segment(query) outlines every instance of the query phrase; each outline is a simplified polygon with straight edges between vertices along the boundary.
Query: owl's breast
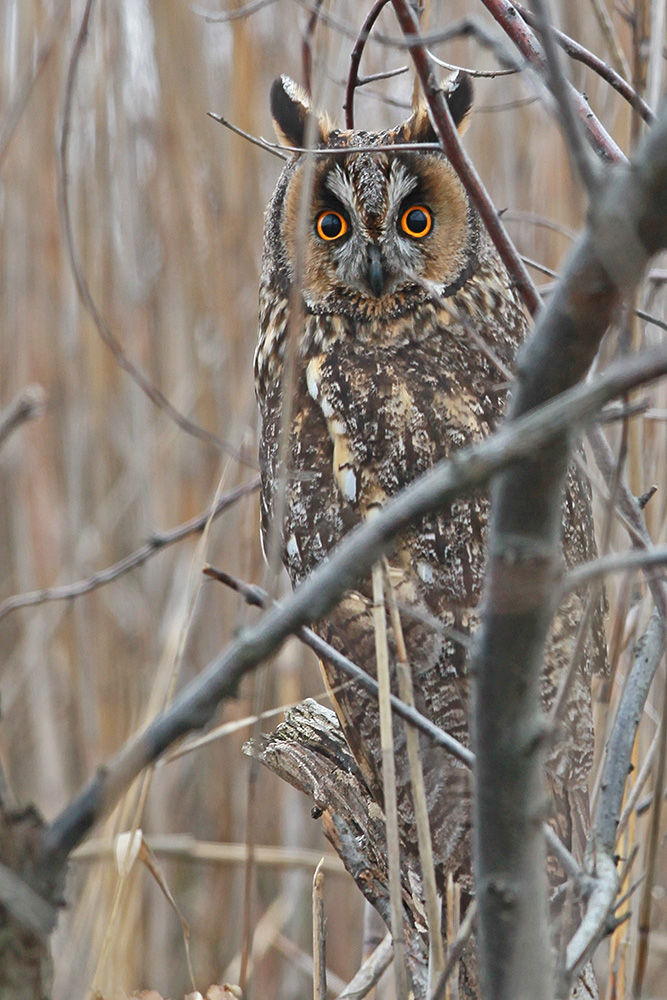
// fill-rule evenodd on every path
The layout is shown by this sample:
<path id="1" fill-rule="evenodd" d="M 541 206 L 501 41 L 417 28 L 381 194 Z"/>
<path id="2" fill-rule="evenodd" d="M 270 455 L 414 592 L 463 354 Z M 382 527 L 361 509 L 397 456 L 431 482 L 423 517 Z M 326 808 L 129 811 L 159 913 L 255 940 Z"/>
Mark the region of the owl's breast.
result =
<path id="1" fill-rule="evenodd" d="M 471 370 L 469 358 L 455 334 L 443 330 L 441 336 L 424 341 L 377 346 L 354 342 L 330 350 L 310 359 L 306 367 L 306 388 L 325 418 L 330 439 L 341 452 L 349 452 L 349 462 L 356 475 L 356 484 L 349 477 L 341 477 L 341 490 L 365 511 L 373 489 L 380 489 L 385 496 L 391 496 L 454 451 L 488 434 L 502 405 L 502 399 L 494 386 L 490 363 L 486 365 L 486 379 L 480 372 L 480 358 L 475 358 L 475 372 Z"/>
<path id="2" fill-rule="evenodd" d="M 487 434 L 503 402 L 493 384 L 497 376 L 490 363 L 476 356 L 474 374 L 470 369 L 469 351 L 461 337 L 444 330 L 437 339 L 378 345 L 348 340 L 306 360 L 301 365 L 293 405 L 284 544 L 285 561 L 293 583 L 304 577 L 353 526 L 441 459 Z M 482 496 L 462 499 L 410 527 L 398 541 L 391 562 L 403 578 L 406 599 L 416 601 L 423 592 L 432 611 L 442 617 L 446 608 L 457 610 L 452 624 L 468 629 L 468 610 L 477 603 L 481 587 L 486 499 Z M 275 473 L 280 408 L 269 393 L 264 410 L 262 456 L 265 478 L 264 524 L 267 531 L 276 479 Z M 486 379 L 479 374 L 486 363 Z"/>

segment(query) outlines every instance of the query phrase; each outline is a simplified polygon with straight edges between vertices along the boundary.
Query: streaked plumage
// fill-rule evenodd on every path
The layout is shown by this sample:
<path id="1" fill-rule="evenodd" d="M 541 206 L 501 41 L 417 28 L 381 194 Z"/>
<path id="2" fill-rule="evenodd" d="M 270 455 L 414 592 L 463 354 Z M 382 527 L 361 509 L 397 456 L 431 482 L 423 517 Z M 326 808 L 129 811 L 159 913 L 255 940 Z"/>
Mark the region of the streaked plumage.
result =
<path id="1" fill-rule="evenodd" d="M 286 165 L 267 211 L 255 375 L 261 412 L 262 528 L 265 540 L 270 531 L 279 479 L 277 467 L 282 413 L 289 412 L 290 428 L 282 547 L 289 576 L 295 585 L 319 563 L 348 530 L 437 461 L 490 433 L 503 409 L 507 375 L 527 327 L 520 300 L 453 168 L 440 151 L 354 153 L 355 147 L 435 140 L 425 109 L 418 109 L 408 121 L 389 132 L 337 131 L 326 119 L 313 117 L 306 97 L 285 77 L 273 85 L 272 106 L 278 134 L 287 145 L 302 146 L 308 131 L 320 148 L 345 148 L 349 154 L 316 157 L 305 228 L 300 222 L 306 159 L 298 155 Z M 402 535 L 389 561 L 400 607 L 418 707 L 451 734 L 468 744 L 466 649 L 456 636 L 468 636 L 475 626 L 483 572 L 488 499 L 482 494 L 458 499 L 436 517 L 422 519 Z M 589 682 L 594 659 L 604 655 L 600 613 L 567 704 L 566 734 L 551 753 L 551 775 L 559 825 L 566 841 L 586 823 L 586 783 L 593 750 Z M 455 760 L 421 739 L 439 888 L 443 891 L 450 871 L 466 893 L 471 891 L 469 774 Z M 336 694 L 335 703 L 347 740 L 376 801 L 383 803 L 377 705 L 354 684 Z M 374 675 L 375 651 L 370 580 L 365 580 L 317 628 L 329 642 Z M 565 558 L 570 564 L 594 553 L 588 492 L 574 473 L 570 479 L 565 526 Z M 581 597 L 572 594 L 556 619 L 544 681 L 545 703 L 551 702 L 582 611 Z M 399 806 L 403 843 L 415 847 L 413 812 L 402 725 L 396 724 Z M 448 98 L 453 119 L 461 128 L 470 110 L 472 92 L 469 78 L 459 75 L 450 80 Z M 294 362 L 293 395 L 285 409 L 281 389 L 291 337 Z M 425 228 L 423 237 L 407 234 L 405 224 Z M 330 685 L 343 679 L 325 664 Z"/>

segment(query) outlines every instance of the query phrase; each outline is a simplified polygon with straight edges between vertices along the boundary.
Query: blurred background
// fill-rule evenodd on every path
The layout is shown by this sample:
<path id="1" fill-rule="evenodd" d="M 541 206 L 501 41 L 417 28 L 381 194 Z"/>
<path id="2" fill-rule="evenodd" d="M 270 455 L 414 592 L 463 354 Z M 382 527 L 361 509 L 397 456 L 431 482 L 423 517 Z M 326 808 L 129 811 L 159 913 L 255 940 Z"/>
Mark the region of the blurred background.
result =
<path id="1" fill-rule="evenodd" d="M 0 602 L 16 594 L 83 581 L 138 549 L 146 540 L 205 512 L 216 497 L 256 479 L 257 420 L 252 374 L 264 210 L 282 161 L 206 117 L 210 110 L 253 134 L 273 138 L 267 99 L 271 81 L 282 71 L 303 82 L 303 37 L 311 38 L 313 93 L 340 125 L 351 48 L 370 3 L 327 1 L 314 31 L 309 4 L 283 0 L 202 7 L 180 0 L 120 0 L 92 5 L 87 37 L 78 37 L 86 5 L 80 0 L 0 0 L 0 410 L 31 384 L 44 388 L 45 413 L 13 434 L 0 450 Z M 311 696 L 325 697 L 315 657 L 291 641 L 265 670 L 247 678 L 217 720 L 229 727 L 221 738 L 144 776 L 72 865 L 66 902 L 54 942 L 55 996 L 60 999 L 148 987 L 175 998 L 191 988 L 180 920 L 147 869 L 139 864 L 122 880 L 110 854 L 114 833 L 137 826 L 155 840 L 160 867 L 190 928 L 191 955 L 197 986 L 240 979 L 244 929 L 254 931 L 250 995 L 291 1000 L 310 995 L 311 881 L 317 858 L 326 854 L 327 955 L 333 996 L 361 964 L 364 902 L 350 878 L 340 871 L 305 798 L 261 769 L 252 775 L 241 745 L 252 734 L 247 717 Z M 34 803 L 48 821 L 121 744 L 202 669 L 253 615 L 236 595 L 200 574 L 207 561 L 251 583 L 263 581 L 256 493 L 250 490 L 213 522 L 204 538 L 192 534 L 87 595 L 13 610 L 0 606 L 0 749 L 14 804 Z M 585 201 L 572 177 L 560 135 L 526 73 L 476 79 L 476 109 L 465 145 L 545 295 L 585 214 Z M 627 423 L 627 474 L 634 493 L 660 486 L 645 513 L 654 542 L 667 541 L 667 402 L 664 389 L 638 394 L 649 408 Z M 652 608 L 637 579 L 609 584 L 613 680 L 596 688 L 600 745 L 627 671 L 634 637 Z M 408 116 L 414 78 L 409 71 L 357 90 L 356 125 L 386 128 Z M 581 63 L 569 62 L 569 73 L 618 144 L 627 151 L 642 130 L 621 98 Z M 663 43 L 639 47 L 623 11 L 608 9 L 629 72 L 653 102 L 663 88 Z M 599 953 L 599 971 L 608 996 L 621 996 L 635 957 L 635 915 Z M 659 996 L 667 960 L 667 865 L 662 851 L 654 886 L 649 987 Z M 593 3 L 551 3 L 562 28 L 609 62 L 613 56 Z M 122 353 L 184 416 L 220 439 L 215 444 L 183 431 L 118 363 Z M 499 69 L 492 53 L 467 38 L 432 46 L 448 62 L 487 71 Z M 431 30 L 471 14 L 500 38 L 499 30 L 477 0 L 433 0 Z M 408 65 L 406 52 L 370 39 L 360 69 L 364 76 Z M 664 329 L 639 320 L 609 339 L 604 356 L 665 337 Z M 654 740 L 662 703 L 661 678 L 654 688 L 636 749 L 638 766 Z M 664 322 L 666 273 L 657 261 L 640 303 Z M 64 124 L 67 201 L 83 303 L 63 234 L 63 187 L 59 180 Z M 642 873 L 648 812 L 631 821 L 621 855 L 640 844 L 631 882 Z M 277 849 L 257 856 L 252 872 L 242 863 L 249 843 Z M 389 9 L 376 27 L 386 37 L 400 34 Z M 623 530 L 614 526 L 612 548 L 628 547 Z M 619 424 L 606 427 L 611 444 L 619 450 Z M 64 119 L 68 75 L 72 75 L 71 110 Z M 268 729 L 283 717 L 279 711 L 261 723 Z"/>

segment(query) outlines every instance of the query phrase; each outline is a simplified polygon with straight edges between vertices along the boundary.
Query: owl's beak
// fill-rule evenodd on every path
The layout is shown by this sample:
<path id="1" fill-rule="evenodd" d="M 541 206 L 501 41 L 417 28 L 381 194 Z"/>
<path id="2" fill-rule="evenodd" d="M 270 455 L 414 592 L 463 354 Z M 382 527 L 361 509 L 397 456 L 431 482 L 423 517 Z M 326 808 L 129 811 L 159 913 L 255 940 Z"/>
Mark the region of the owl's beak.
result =
<path id="1" fill-rule="evenodd" d="M 375 244 L 371 244 L 368 251 L 367 266 L 367 278 L 370 289 L 375 296 L 379 297 L 384 288 L 385 280 L 385 270 L 383 257 L 379 247 Z"/>

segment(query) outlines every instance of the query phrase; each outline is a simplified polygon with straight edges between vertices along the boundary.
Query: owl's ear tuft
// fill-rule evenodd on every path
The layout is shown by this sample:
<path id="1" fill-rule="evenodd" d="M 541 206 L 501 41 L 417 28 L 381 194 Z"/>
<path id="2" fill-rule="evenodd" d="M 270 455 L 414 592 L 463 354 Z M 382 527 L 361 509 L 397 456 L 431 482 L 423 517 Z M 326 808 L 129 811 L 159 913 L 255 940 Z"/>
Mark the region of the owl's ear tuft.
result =
<path id="1" fill-rule="evenodd" d="M 457 70 L 445 83 L 443 88 L 450 112 L 459 133 L 463 134 L 469 125 L 474 97 L 474 91 L 472 79 L 468 74 L 461 70 Z"/>
<path id="2" fill-rule="evenodd" d="M 460 134 L 464 133 L 468 126 L 473 103 L 473 86 L 471 76 L 459 70 L 452 74 L 443 84 L 443 94 L 447 103 L 455 125 Z M 422 100 L 409 120 L 400 128 L 403 141 L 425 143 L 439 141 L 430 119 L 427 106 Z"/>
<path id="3" fill-rule="evenodd" d="M 270 106 L 276 133 L 281 144 L 290 147 L 304 148 L 307 142 L 316 147 L 326 143 L 329 127 L 325 117 L 315 115 L 312 110 L 311 102 L 306 92 L 288 76 L 283 75 L 274 81 L 270 93 Z M 313 122 L 312 133 L 307 135 L 309 120 Z"/>

